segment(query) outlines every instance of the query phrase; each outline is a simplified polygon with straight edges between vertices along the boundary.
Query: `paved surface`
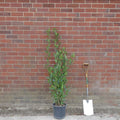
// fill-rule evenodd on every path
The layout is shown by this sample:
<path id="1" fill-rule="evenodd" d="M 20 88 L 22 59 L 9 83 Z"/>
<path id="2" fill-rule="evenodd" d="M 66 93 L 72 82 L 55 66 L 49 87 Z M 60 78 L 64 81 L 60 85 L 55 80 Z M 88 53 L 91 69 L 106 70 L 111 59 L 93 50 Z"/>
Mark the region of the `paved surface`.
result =
<path id="1" fill-rule="evenodd" d="M 73 115 L 71 116 L 66 116 L 65 119 L 62 120 L 120 120 L 120 115 L 98 115 L 90 116 L 86 116 L 80 115 L 82 116 Z M 0 120 L 56 120 L 52 117 L 54 116 L 9 116 L 11 117 L 7 116 L 3 116 L 5 117 L 0 117 Z"/>

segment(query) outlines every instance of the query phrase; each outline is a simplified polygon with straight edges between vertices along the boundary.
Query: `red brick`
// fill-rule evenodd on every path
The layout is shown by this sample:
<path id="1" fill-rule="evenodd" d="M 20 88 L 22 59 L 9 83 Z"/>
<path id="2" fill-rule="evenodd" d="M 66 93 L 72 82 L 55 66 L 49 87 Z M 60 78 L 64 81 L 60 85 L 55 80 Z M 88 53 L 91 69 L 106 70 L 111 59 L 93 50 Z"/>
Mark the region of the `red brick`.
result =
<path id="1" fill-rule="evenodd" d="M 25 40 L 24 43 L 35 43 L 35 40 Z M 28 53 L 27 55 L 29 55 Z"/>
<path id="2" fill-rule="evenodd" d="M 48 0 L 36 0 L 37 2 L 44 3 L 48 3 Z"/>
<path id="3" fill-rule="evenodd" d="M 54 23 L 52 22 L 44 22 L 43 25 L 46 26 L 54 26 Z M 40 28 L 43 29 L 43 27 Z"/>
<path id="4" fill-rule="evenodd" d="M 92 4 L 92 8 L 103 8 L 103 4 Z"/>
<path id="5" fill-rule="evenodd" d="M 117 8 L 120 8 L 120 4 L 117 4 Z"/>
<path id="6" fill-rule="evenodd" d="M 42 7 L 42 4 L 33 4 L 33 7 Z"/>
<path id="7" fill-rule="evenodd" d="M 61 0 L 61 3 L 72 3 L 72 0 Z"/>
<path id="8" fill-rule="evenodd" d="M 48 12 L 49 9 L 45 8 L 39 8 L 38 7 L 37 12 Z"/>
<path id="9" fill-rule="evenodd" d="M 37 35 L 31 35 L 31 38 L 35 39 L 40 37 Z"/>
<path id="10" fill-rule="evenodd" d="M 35 13 L 34 16 L 43 16 L 43 13 Z"/>
<path id="11" fill-rule="evenodd" d="M 108 18 L 98 18 L 97 21 L 103 22 L 104 21 L 108 21 Z"/>
<path id="12" fill-rule="evenodd" d="M 80 13 L 80 17 L 90 17 L 93 16 L 89 13 Z"/>
<path id="13" fill-rule="evenodd" d="M 72 30 L 72 27 L 61 27 L 61 30 L 66 30 L 64 31 L 68 30 L 70 30 L 68 31 Z"/>
<path id="14" fill-rule="evenodd" d="M 35 0 L 30 0 L 30 2 L 34 3 L 35 2 L 37 1 Z"/>
<path id="15" fill-rule="evenodd" d="M 22 7 L 22 4 L 20 3 L 13 3 L 12 2 L 11 7 Z"/>
<path id="16" fill-rule="evenodd" d="M 113 26 L 113 23 L 102 23 L 103 26 Z"/>
<path id="17" fill-rule="evenodd" d="M 120 3 L 120 1 L 118 0 L 110 0 L 110 3 Z"/>
<path id="18" fill-rule="evenodd" d="M 12 16 L 23 16 L 23 13 L 12 13 Z"/>
<path id="19" fill-rule="evenodd" d="M 77 4 L 68 4 L 68 7 L 74 8 L 75 7 L 79 7 L 79 5 Z"/>
<path id="20" fill-rule="evenodd" d="M 80 4 L 80 8 L 91 8 L 91 4 Z"/>
<path id="21" fill-rule="evenodd" d="M 87 9 L 84 11 L 89 12 L 97 12 L 97 10 L 95 9 Z"/>
<path id="22" fill-rule="evenodd" d="M 10 7 L 10 4 L 8 3 L 0 3 L 0 7 Z"/>
<path id="23" fill-rule="evenodd" d="M 85 3 L 85 0 L 75 0 L 72 2 L 77 3 Z"/>
<path id="24" fill-rule="evenodd" d="M 12 84 L 12 81 L 10 80 L 6 80 L 2 81 L 2 84 Z"/>
<path id="25" fill-rule="evenodd" d="M 0 38 L 4 39 L 5 37 L 5 35 L 0 35 Z"/>
<path id="26" fill-rule="evenodd" d="M 6 17 L 6 21 L 17 21 L 17 18 L 15 17 Z"/>
<path id="27" fill-rule="evenodd" d="M 16 34 L 23 34 L 23 31 L 14 31 L 11 33 Z"/>
<path id="28" fill-rule="evenodd" d="M 115 8 L 115 4 L 104 4 L 104 8 Z"/>
<path id="29" fill-rule="evenodd" d="M 88 22 L 93 22 L 97 20 L 96 18 L 86 18 L 85 21 Z"/>
<path id="30" fill-rule="evenodd" d="M 0 31 L 0 34 L 10 34 L 12 32 L 8 31 Z"/>
<path id="31" fill-rule="evenodd" d="M 78 16 L 74 13 L 68 13 L 67 16 L 70 17 L 76 17 Z"/>
<path id="32" fill-rule="evenodd" d="M 61 9 L 61 12 L 72 12 L 72 9 Z"/>
<path id="33" fill-rule="evenodd" d="M 103 14 L 99 13 L 101 14 L 96 14 L 94 13 L 93 12 L 92 17 L 103 17 Z"/>
<path id="34" fill-rule="evenodd" d="M 49 0 L 49 3 L 60 3 L 60 0 Z"/>
<path id="35" fill-rule="evenodd" d="M 0 21 L 5 21 L 5 17 L 0 17 Z"/>
<path id="36" fill-rule="evenodd" d="M 97 3 L 99 1 L 95 0 L 86 0 L 86 3 Z"/>
<path id="37" fill-rule="evenodd" d="M 63 17 L 67 16 L 67 13 L 57 13 L 56 16 L 59 17 Z"/>
<path id="38" fill-rule="evenodd" d="M 28 21 L 30 19 L 27 17 L 20 17 L 19 16 L 18 21 Z M 15 23 L 19 25 L 20 23 L 21 22 L 17 23 Z M 32 22 L 28 22 L 28 24 L 30 23 L 34 23 Z"/>
<path id="39" fill-rule="evenodd" d="M 0 8 L 0 11 L 4 11 L 4 8 Z"/>
<path id="40" fill-rule="evenodd" d="M 17 11 L 16 8 L 5 8 L 5 11 L 10 12 L 11 11 L 12 12 L 16 12 Z"/>
<path id="41" fill-rule="evenodd" d="M 110 18 L 109 21 L 113 22 L 117 22 L 120 21 L 120 18 Z"/>
<path id="42" fill-rule="evenodd" d="M 21 12 L 28 12 L 28 8 L 18 8 L 18 11 Z"/>
<path id="43" fill-rule="evenodd" d="M 115 14 L 111 14 L 107 13 L 109 14 L 104 14 L 104 17 L 115 17 Z"/>
<path id="44" fill-rule="evenodd" d="M 86 10 L 82 9 L 73 9 L 74 12 L 84 12 Z"/>
<path id="45" fill-rule="evenodd" d="M 24 3 L 23 6 L 24 7 L 32 7 L 32 4 L 28 3 Z"/>
<path id="46" fill-rule="evenodd" d="M 33 16 L 33 13 L 24 13 L 24 16 Z"/>
<path id="47" fill-rule="evenodd" d="M 17 0 L 5 0 L 5 2 L 17 2 Z"/>
<path id="48" fill-rule="evenodd" d="M 53 17 L 54 16 L 55 18 L 56 14 L 54 13 L 45 13 L 44 16 Z"/>
<path id="49" fill-rule="evenodd" d="M 120 33 L 118 30 L 116 33 L 115 31 L 115 35 L 119 35 Z"/>
<path id="50" fill-rule="evenodd" d="M 109 0 L 99 0 L 96 2 L 101 3 L 109 3 Z"/>
<path id="51" fill-rule="evenodd" d="M 29 11 L 32 12 L 36 12 L 36 8 L 31 8 L 33 7 L 29 8 Z"/>
<path id="52" fill-rule="evenodd" d="M 17 36 L 18 35 L 7 35 L 7 38 L 11 39 L 10 38 L 14 39 L 15 38 L 16 40 Z"/>
<path id="53" fill-rule="evenodd" d="M 17 0 L 5 0 L 5 2 L 17 2 Z"/>
<path id="54" fill-rule="evenodd" d="M 60 7 L 60 8 L 64 7 L 68 6 L 67 5 L 63 3 L 64 4 L 56 4 L 56 7 Z"/>
<path id="55" fill-rule="evenodd" d="M 60 12 L 60 8 L 51 8 L 50 7 L 49 12 Z"/>
<path id="56" fill-rule="evenodd" d="M 54 7 L 54 4 L 43 4 L 43 7 Z"/>
<path id="57" fill-rule="evenodd" d="M 73 21 L 76 21 L 81 22 L 79 21 L 84 22 L 84 18 L 74 18 Z"/>
<path id="58" fill-rule="evenodd" d="M 114 23 L 114 26 L 120 26 L 120 23 Z"/>
<path id="59" fill-rule="evenodd" d="M 0 2 L 4 2 L 4 0 L 0 0 Z"/>
<path id="60" fill-rule="evenodd" d="M 110 12 L 120 12 L 120 9 L 110 9 Z"/>
<path id="61" fill-rule="evenodd" d="M 114 49 L 113 52 L 120 52 L 120 49 Z"/>
<path id="62" fill-rule="evenodd" d="M 29 47 L 29 45 L 27 44 L 20 44 L 17 46 L 22 47 Z"/>
<path id="63" fill-rule="evenodd" d="M 106 31 L 107 29 L 107 27 L 97 27 L 97 30 L 100 31 L 101 30 L 102 31 Z"/>
<path id="64" fill-rule="evenodd" d="M 109 10 L 110 9 L 98 9 L 98 12 L 107 12 L 108 14 Z"/>
<path id="65" fill-rule="evenodd" d="M 37 18 L 37 21 L 48 21 L 48 18 L 46 17 L 42 18 Z"/>
<path id="66" fill-rule="evenodd" d="M 29 0 L 18 0 L 18 2 L 23 2 L 21 3 L 25 2 L 27 2 L 25 3 L 29 2 Z"/>
<path id="67" fill-rule="evenodd" d="M 42 31 L 24 31 L 24 34 L 42 34 Z"/>

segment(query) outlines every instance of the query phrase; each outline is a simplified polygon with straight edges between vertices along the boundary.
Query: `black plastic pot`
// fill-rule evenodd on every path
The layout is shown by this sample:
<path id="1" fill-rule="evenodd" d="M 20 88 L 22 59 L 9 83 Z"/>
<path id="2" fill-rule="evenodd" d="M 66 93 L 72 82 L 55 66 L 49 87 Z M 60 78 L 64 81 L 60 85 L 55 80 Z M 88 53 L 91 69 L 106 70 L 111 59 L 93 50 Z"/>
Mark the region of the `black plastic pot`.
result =
<path id="1" fill-rule="evenodd" d="M 63 106 L 56 106 L 54 102 L 53 106 L 54 118 L 58 119 L 62 119 L 65 118 L 66 110 L 66 104 Z"/>

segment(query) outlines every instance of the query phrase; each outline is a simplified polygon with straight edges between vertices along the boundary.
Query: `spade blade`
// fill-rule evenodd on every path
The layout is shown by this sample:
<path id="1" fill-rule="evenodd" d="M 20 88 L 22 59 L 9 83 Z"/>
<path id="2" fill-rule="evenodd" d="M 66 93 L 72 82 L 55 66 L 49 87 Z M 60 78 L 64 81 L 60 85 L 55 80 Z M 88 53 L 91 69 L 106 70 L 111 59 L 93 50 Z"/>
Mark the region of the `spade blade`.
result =
<path id="1" fill-rule="evenodd" d="M 93 105 L 93 101 L 91 100 L 83 100 L 83 109 L 84 115 L 88 115 L 86 116 L 93 115 L 94 114 Z"/>

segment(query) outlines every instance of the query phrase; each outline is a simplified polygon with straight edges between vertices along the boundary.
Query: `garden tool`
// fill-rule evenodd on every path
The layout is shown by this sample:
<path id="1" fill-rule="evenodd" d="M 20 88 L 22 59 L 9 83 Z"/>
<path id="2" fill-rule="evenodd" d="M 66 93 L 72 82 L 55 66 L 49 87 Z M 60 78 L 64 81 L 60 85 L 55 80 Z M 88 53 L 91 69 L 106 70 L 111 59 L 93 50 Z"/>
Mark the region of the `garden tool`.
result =
<path id="1" fill-rule="evenodd" d="M 86 87 L 87 99 L 85 100 L 83 100 L 83 109 L 84 115 L 88 115 L 86 116 L 93 115 L 94 114 L 93 105 L 93 101 L 88 99 L 88 95 L 89 97 L 88 92 L 88 70 L 89 64 L 88 63 L 84 63 L 83 65 L 83 69 L 85 74 L 86 82 Z"/>

